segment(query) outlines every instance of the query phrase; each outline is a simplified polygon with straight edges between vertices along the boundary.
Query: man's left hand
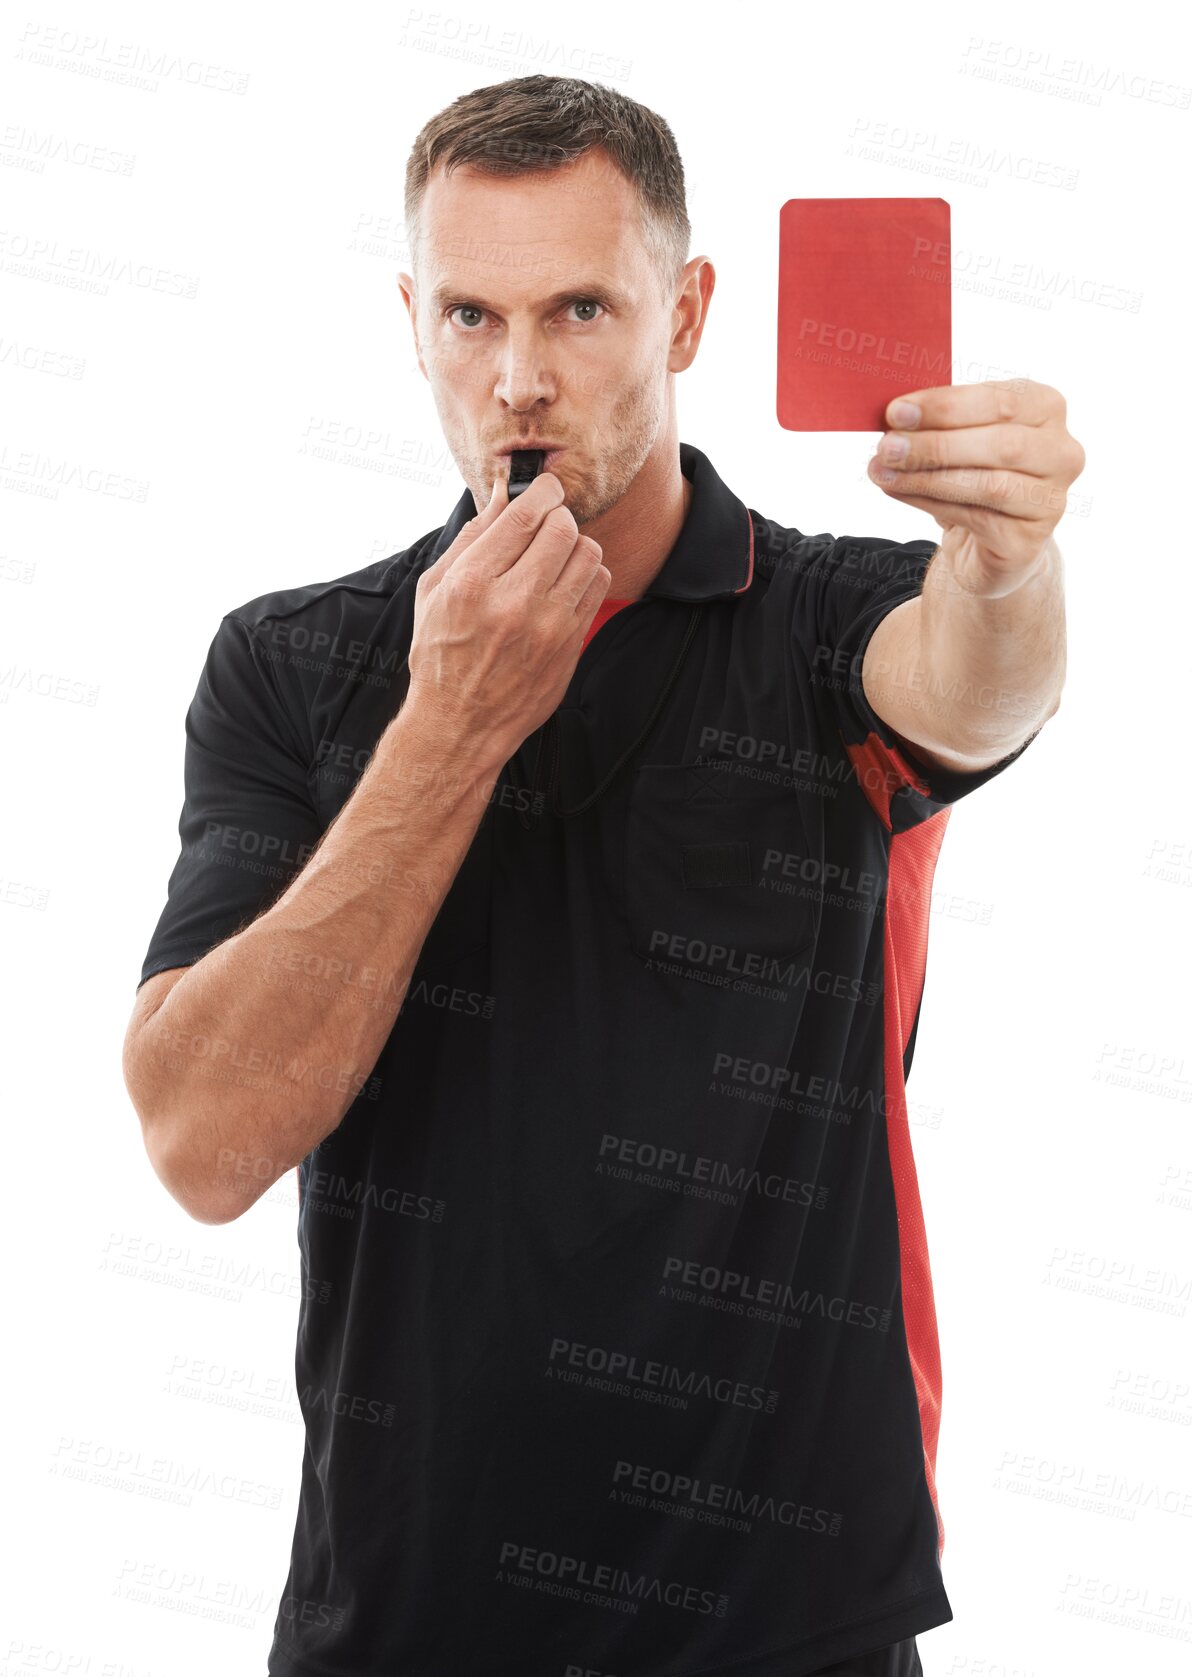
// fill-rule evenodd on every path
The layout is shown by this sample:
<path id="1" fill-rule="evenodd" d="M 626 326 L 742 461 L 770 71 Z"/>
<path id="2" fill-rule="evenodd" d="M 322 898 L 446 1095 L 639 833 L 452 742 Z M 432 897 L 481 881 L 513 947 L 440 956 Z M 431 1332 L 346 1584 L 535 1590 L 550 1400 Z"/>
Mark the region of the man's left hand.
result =
<path id="1" fill-rule="evenodd" d="M 932 514 L 944 532 L 940 545 L 966 590 L 990 599 L 1013 591 L 1034 572 L 1065 509 L 1068 488 L 1084 469 L 1086 452 L 1067 430 L 1065 400 L 1057 389 L 1025 379 L 927 388 L 893 399 L 885 413 L 891 428 L 868 465 L 870 475 L 889 495 Z M 900 439 L 909 446 L 902 460 L 890 460 L 888 450 Z M 917 406 L 919 417 L 903 410 L 905 402 Z"/>

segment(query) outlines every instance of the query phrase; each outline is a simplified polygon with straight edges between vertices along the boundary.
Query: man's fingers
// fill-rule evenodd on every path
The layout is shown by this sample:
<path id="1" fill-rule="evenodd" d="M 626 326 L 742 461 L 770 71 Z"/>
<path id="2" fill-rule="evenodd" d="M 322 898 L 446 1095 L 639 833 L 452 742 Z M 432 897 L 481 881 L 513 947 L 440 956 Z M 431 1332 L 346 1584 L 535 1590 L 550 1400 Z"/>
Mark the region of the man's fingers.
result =
<path id="1" fill-rule="evenodd" d="M 554 515 L 562 513 L 574 541 L 577 531 L 574 520 L 565 505 L 565 492 L 559 479 L 551 473 L 541 473 L 509 503 L 507 479 L 502 478 L 497 492 L 501 498 L 502 526 L 485 545 L 484 550 L 473 555 L 470 566 L 477 575 L 493 580 L 502 575 L 520 561 Z M 479 530 L 478 535 L 486 534 L 487 526 Z"/>
<path id="2" fill-rule="evenodd" d="M 471 523 L 470 527 L 478 534 L 491 523 L 508 504 L 507 478 L 498 473 L 494 481 L 493 492 L 486 507 Z"/>
<path id="3" fill-rule="evenodd" d="M 542 473 L 510 503 L 507 480 L 501 475 L 494 481 L 493 492 L 484 510 L 464 525 L 447 552 L 423 573 L 418 585 L 424 592 L 438 584 L 458 559 L 469 553 L 504 513 L 504 521 L 488 545 L 472 557 L 467 567 L 478 578 L 496 579 L 522 558 L 553 513 L 565 508 L 564 488 L 558 478 L 551 473 Z M 568 513 L 572 542 L 577 534 L 574 522 Z"/>
<path id="4" fill-rule="evenodd" d="M 1015 472 L 999 472 L 974 468 L 912 472 L 886 470 L 881 461 L 875 458 L 869 462 L 869 476 L 890 496 L 913 504 L 915 495 L 973 508 L 980 507 L 1012 517 L 1033 520 L 1053 513 L 1057 519 L 1064 509 L 1066 499 L 1063 487 L 1054 477 L 1038 478 Z"/>
<path id="5" fill-rule="evenodd" d="M 452 544 L 422 575 L 420 582 L 424 592 L 440 581 L 458 557 L 472 545 L 495 520 L 508 504 L 507 484 L 499 474 L 494 481 L 492 493 L 485 508 L 463 526 Z"/>
<path id="6" fill-rule="evenodd" d="M 1055 474 L 1065 462 L 1064 435 L 1049 428 L 1008 423 L 956 429 L 888 433 L 878 442 L 877 457 L 882 467 L 902 472 L 951 468 L 1001 467 L 1041 478 Z M 891 459 L 892 444 L 906 443 L 906 453 Z"/>
<path id="7" fill-rule="evenodd" d="M 891 400 L 886 409 L 886 424 L 901 429 L 950 428 L 1011 422 L 1028 425 L 1042 425 L 1053 419 L 1066 419 L 1066 403 L 1060 392 L 1052 387 L 1022 377 L 1004 381 L 987 381 L 966 385 L 949 385 L 908 392 Z M 919 409 L 919 418 L 908 419 L 897 411 L 901 401 Z"/>

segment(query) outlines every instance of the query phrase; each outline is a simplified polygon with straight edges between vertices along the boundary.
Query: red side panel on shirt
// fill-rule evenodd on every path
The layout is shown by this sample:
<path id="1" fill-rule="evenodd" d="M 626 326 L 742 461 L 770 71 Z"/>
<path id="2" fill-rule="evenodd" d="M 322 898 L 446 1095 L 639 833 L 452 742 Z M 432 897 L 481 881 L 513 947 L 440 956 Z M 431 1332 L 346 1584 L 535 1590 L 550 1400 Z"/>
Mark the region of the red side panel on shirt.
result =
<path id="1" fill-rule="evenodd" d="M 931 790 L 922 777 L 896 748 L 886 744 L 876 732 L 870 732 L 863 744 L 843 742 L 854 767 L 860 785 L 866 797 L 887 828 L 891 826 L 890 799 L 903 786 L 911 786 L 927 797 Z"/>
<path id="2" fill-rule="evenodd" d="M 904 1325 L 920 1415 L 926 1476 L 938 1526 L 938 1554 L 942 1560 L 945 1534 L 936 1491 L 936 1464 L 942 1397 L 942 1371 L 928 1247 L 910 1135 L 904 1071 L 905 1057 L 923 994 L 932 885 L 938 855 L 951 810 L 948 805 L 934 816 L 890 837 L 884 939 L 884 1069 L 887 1110 L 887 1138 L 898 1224 Z M 865 796 L 887 829 L 892 829 L 890 806 L 893 795 L 907 785 L 930 797 L 930 786 L 902 753 L 871 731 L 862 744 L 843 742 Z"/>
<path id="3" fill-rule="evenodd" d="M 903 1314 L 909 1356 L 919 1406 L 927 1480 L 937 1520 L 940 1558 L 944 1548 L 944 1528 L 938 1505 L 935 1476 L 942 1393 L 941 1363 L 928 1248 L 909 1128 L 904 1073 L 905 1056 L 922 997 L 926 966 L 932 881 L 951 807 L 891 838 L 884 936 L 884 1065 L 887 1112 L 887 1137 L 898 1223 Z"/>

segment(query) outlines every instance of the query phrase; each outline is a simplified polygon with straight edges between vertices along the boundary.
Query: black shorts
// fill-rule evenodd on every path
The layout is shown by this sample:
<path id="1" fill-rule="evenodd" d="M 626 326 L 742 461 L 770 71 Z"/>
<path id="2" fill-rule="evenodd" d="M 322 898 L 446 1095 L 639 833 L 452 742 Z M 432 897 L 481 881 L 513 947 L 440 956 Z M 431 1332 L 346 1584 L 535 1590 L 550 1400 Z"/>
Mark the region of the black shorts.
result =
<path id="1" fill-rule="evenodd" d="M 874 1650 L 853 1656 L 842 1662 L 818 1670 L 810 1677 L 923 1677 L 923 1669 L 914 1637 Z"/>

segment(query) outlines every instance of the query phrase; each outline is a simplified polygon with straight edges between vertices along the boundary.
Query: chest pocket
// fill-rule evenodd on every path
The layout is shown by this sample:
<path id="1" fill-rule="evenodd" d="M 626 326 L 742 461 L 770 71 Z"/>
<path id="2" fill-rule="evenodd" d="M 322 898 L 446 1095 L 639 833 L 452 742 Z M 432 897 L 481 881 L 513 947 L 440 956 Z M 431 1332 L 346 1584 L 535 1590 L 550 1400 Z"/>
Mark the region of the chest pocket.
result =
<path id="1" fill-rule="evenodd" d="M 754 781 L 729 769 L 703 765 L 648 764 L 637 767 L 630 787 L 625 830 L 625 896 L 631 946 L 640 958 L 676 959 L 715 973 L 741 969 L 751 957 L 793 957 L 813 946 L 818 928 L 818 903 L 800 869 L 806 870 L 809 849 L 797 792 L 774 783 Z"/>

